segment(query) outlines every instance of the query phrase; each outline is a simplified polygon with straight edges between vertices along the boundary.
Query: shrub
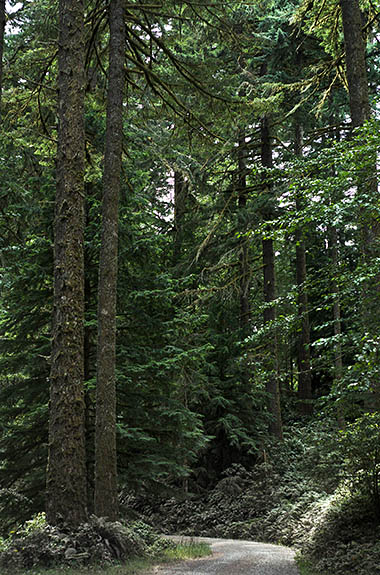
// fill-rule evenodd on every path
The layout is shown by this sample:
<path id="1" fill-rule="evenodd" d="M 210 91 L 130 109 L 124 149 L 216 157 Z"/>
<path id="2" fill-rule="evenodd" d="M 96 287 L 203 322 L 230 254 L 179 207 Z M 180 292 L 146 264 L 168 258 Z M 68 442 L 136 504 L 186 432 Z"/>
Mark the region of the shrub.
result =
<path id="1" fill-rule="evenodd" d="M 150 522 L 166 532 L 193 535 L 204 535 L 266 541 L 294 546 L 301 550 L 306 560 L 320 572 L 330 572 L 336 575 L 373 575 L 380 572 L 380 530 L 376 513 L 374 488 L 377 484 L 379 469 L 378 452 L 380 415 L 366 415 L 340 433 L 334 421 L 308 423 L 307 427 L 296 425 L 285 435 L 284 442 L 268 445 L 262 459 L 250 470 L 234 464 L 211 491 L 191 496 L 184 500 L 144 500 L 129 496 L 129 504 Z"/>
<path id="2" fill-rule="evenodd" d="M 303 547 L 304 556 L 321 572 L 331 572 L 335 575 L 372 575 L 380 572 L 380 529 L 376 522 L 373 507 L 369 499 L 359 495 L 352 497 L 348 489 L 339 493 L 334 497 L 317 523 Z"/>
<path id="3" fill-rule="evenodd" d="M 83 564 L 109 562 L 113 560 L 123 560 L 132 556 L 140 556 L 146 553 L 149 545 L 141 535 L 141 526 L 135 531 L 132 527 L 119 522 L 109 522 L 101 518 L 91 517 L 89 521 L 79 526 L 76 531 L 49 525 L 45 521 L 44 514 L 39 514 L 30 521 L 26 522 L 20 529 L 3 542 L 2 550 L 0 556 L 0 564 L 6 567 L 31 568 L 36 566 L 41 567 L 49 567 L 59 564 L 68 564 L 79 563 Z"/>
<path id="4" fill-rule="evenodd" d="M 345 431 L 341 433 L 341 443 L 345 457 L 344 466 L 347 477 L 351 480 L 353 489 L 368 496 L 371 500 L 377 515 L 380 519 L 380 413 L 368 413 L 349 425 Z"/>

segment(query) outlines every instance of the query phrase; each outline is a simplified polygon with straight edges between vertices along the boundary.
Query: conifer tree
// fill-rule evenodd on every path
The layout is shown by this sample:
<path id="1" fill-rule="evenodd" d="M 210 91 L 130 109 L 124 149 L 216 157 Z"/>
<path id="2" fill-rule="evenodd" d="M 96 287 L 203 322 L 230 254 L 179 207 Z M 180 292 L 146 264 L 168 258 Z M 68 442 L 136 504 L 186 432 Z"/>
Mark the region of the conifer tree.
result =
<path id="1" fill-rule="evenodd" d="M 352 123 L 354 127 L 360 126 L 369 118 L 370 112 L 366 63 L 366 49 L 363 31 L 363 20 L 358 0 L 340 0 L 345 47 L 346 70 Z"/>
<path id="2" fill-rule="evenodd" d="M 59 125 L 54 237 L 54 297 L 53 344 L 51 362 L 50 388 L 49 447 L 47 479 L 47 519 L 52 524 L 63 522 L 74 526 L 84 521 L 87 515 L 84 419 L 83 358 L 84 288 L 84 259 L 83 255 L 84 233 L 84 2 L 80 0 L 59 0 L 59 51 L 58 55 Z"/>
<path id="3" fill-rule="evenodd" d="M 364 122 L 369 119 L 371 114 L 366 61 L 366 44 L 363 27 L 364 20 L 360 5 L 358 0 L 340 0 L 344 38 L 346 71 L 351 119 L 353 128 L 363 126 Z M 362 197 L 361 224 L 361 244 L 363 262 L 370 266 L 373 264 L 373 260 L 379 256 L 380 227 L 378 218 L 372 214 L 376 208 L 378 193 L 377 160 L 373 153 L 371 157 L 372 165 L 369 173 L 360 174 L 357 184 L 358 188 L 358 194 Z M 362 304 L 363 326 L 366 332 L 376 337 L 379 326 L 377 319 L 378 301 L 380 294 L 380 276 L 378 272 L 370 279 L 364 282 L 362 297 Z M 376 374 L 371 383 L 373 399 L 369 402 L 380 408 L 380 385 Z M 375 204 L 372 209 L 366 206 L 368 198 Z"/>
<path id="4" fill-rule="evenodd" d="M 116 307 L 118 258 L 118 212 L 123 140 L 123 109 L 125 46 L 124 0 L 111 0 L 109 7 L 110 42 L 109 47 L 109 73 L 107 97 L 107 117 L 103 185 L 102 222 L 102 233 L 99 269 L 98 306 L 97 380 L 96 401 L 95 453 L 95 513 L 99 516 L 105 516 L 112 520 L 117 520 L 118 514 L 116 436 Z"/>

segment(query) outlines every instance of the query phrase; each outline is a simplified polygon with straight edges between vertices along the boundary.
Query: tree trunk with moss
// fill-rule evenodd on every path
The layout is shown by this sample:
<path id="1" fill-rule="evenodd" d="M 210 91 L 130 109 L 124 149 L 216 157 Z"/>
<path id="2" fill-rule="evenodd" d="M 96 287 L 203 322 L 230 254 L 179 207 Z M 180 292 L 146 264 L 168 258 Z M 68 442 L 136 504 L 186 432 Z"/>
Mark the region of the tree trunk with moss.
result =
<path id="1" fill-rule="evenodd" d="M 47 519 L 50 524 L 64 523 L 75 526 L 86 520 L 86 485 L 83 372 L 84 368 L 83 349 L 84 299 L 84 131 L 84 2 L 77 0 L 60 0 L 59 5 L 59 47 L 58 56 L 59 120 L 56 203 L 55 207 L 53 344 L 51 362 L 50 392 L 49 447 L 47 478 Z"/>
<path id="2" fill-rule="evenodd" d="M 103 182 L 102 232 L 99 269 L 98 310 L 97 377 L 95 447 L 95 514 L 113 520 L 118 519 L 117 466 L 116 441 L 116 379 L 115 375 L 116 359 L 116 305 L 118 258 L 118 211 L 121 171 L 123 132 L 123 109 L 125 46 L 124 2 L 120 0 L 111 0 L 109 12 L 110 38 L 109 53 L 109 74 L 107 100 L 107 115 L 104 170 Z"/>
<path id="3" fill-rule="evenodd" d="M 353 128 L 361 127 L 370 117 L 370 108 L 366 60 L 366 46 L 363 29 L 364 18 L 358 0 L 340 0 L 344 37 L 346 72 L 348 88 L 351 120 Z M 361 216 L 362 250 L 364 261 L 369 261 L 374 257 L 378 256 L 378 244 L 380 233 L 379 223 L 367 209 L 363 208 Z M 358 193 L 367 195 L 369 191 L 376 197 L 378 185 L 377 178 L 376 156 L 369 160 L 373 164 L 368 175 L 368 167 L 358 179 Z M 372 324 L 371 311 L 364 320 L 368 324 Z M 378 280 L 377 292 L 379 292 L 380 284 Z M 367 296 L 363 293 L 365 301 Z"/>
<path id="4" fill-rule="evenodd" d="M 350 108 L 352 123 L 354 127 L 360 126 L 369 118 L 370 112 L 367 75 L 365 54 L 366 50 L 365 41 L 363 34 L 363 20 L 358 0 L 340 0 L 344 37 L 345 49 L 346 71 L 349 95 Z"/>
<path id="5" fill-rule="evenodd" d="M 340 0 L 344 36 L 346 71 L 352 124 L 354 128 L 362 126 L 371 114 L 366 63 L 366 44 L 364 32 L 364 16 L 360 7 L 359 0 Z M 376 155 L 372 154 L 368 159 L 368 163 L 365 169 L 359 174 L 357 183 L 358 189 L 358 196 L 363 198 L 361 213 L 361 239 L 362 259 L 363 263 L 371 266 L 373 261 L 380 257 L 380 225 L 378 219 L 373 214 L 377 210 L 378 194 L 377 163 Z M 364 329 L 371 338 L 376 338 L 379 332 L 378 309 L 378 304 L 380 296 L 380 273 L 364 282 L 362 294 L 362 313 Z M 380 409 L 380 384 L 376 374 L 371 383 L 370 396 L 367 407 L 371 409 Z M 372 202 L 373 207 L 366 207 Z"/>

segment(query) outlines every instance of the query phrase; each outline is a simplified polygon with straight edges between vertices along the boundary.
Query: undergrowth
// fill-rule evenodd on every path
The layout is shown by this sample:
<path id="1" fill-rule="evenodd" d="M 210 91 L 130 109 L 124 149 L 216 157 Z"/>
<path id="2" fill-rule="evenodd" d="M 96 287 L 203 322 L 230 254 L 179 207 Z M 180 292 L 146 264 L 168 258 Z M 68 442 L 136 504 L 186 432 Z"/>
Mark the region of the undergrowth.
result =
<path id="1" fill-rule="evenodd" d="M 74 530 L 47 525 L 44 514 L 39 514 L 0 542 L 0 564 L 3 573 L 6 569 L 9 573 L 20 572 L 37 573 L 39 569 L 55 569 L 44 573 L 64 573 L 72 575 L 89 572 L 84 569 L 89 566 L 92 573 L 96 573 L 97 566 L 101 564 L 101 572 L 111 575 L 118 573 L 123 574 L 133 573 L 135 569 L 149 565 L 154 561 L 166 561 L 205 555 L 208 551 L 208 546 L 195 544 L 176 544 L 168 539 L 158 536 L 150 526 L 138 521 L 131 524 L 120 522 L 111 522 L 94 517 Z M 114 565 L 115 561 L 121 565 Z"/>
<path id="2" fill-rule="evenodd" d="M 191 543 L 187 544 L 178 544 L 162 550 L 157 554 L 144 557 L 136 557 L 128 559 L 121 564 L 104 565 L 83 565 L 75 567 L 70 567 L 66 565 L 61 565 L 51 569 L 47 568 L 37 568 L 17 570 L 11 569 L 6 569 L 2 571 L 2 575 L 141 575 L 151 570 L 154 565 L 165 563 L 171 563 L 179 560 L 200 558 L 211 554 L 211 550 L 209 546 L 203 543 Z"/>
<path id="3" fill-rule="evenodd" d="M 299 555 L 296 559 L 297 564 L 299 572 L 300 575 L 322 575 L 321 573 L 317 573 L 315 569 L 311 563 L 307 560 L 304 558 L 300 556 Z"/>
<path id="4" fill-rule="evenodd" d="M 298 548 L 301 575 L 380 575 L 380 511 L 377 502 L 378 490 L 372 487 L 374 480 L 379 481 L 380 466 L 378 448 L 380 441 L 380 420 L 369 414 L 369 422 L 361 420 L 342 432 L 331 422 L 319 422 L 293 426 L 282 443 L 268 444 L 251 470 L 234 464 L 210 491 L 183 495 L 181 499 L 158 499 L 156 495 L 123 493 L 122 505 L 126 517 L 138 517 L 140 521 L 110 524 L 94 517 L 74 533 L 46 525 L 43 514 L 38 516 L 0 543 L 0 564 L 11 569 L 12 574 L 18 569 L 50 568 L 59 565 L 67 569 L 52 571 L 51 575 L 62 573 L 69 575 L 96 574 L 97 564 L 103 564 L 102 575 L 130 575 L 153 559 L 188 557 L 189 549 L 182 551 L 169 540 L 158 537 L 157 532 L 256 540 L 284 544 Z M 131 559 L 138 557 L 134 567 Z M 94 566 L 87 572 L 86 565 Z M 115 561 L 124 565 L 114 565 Z"/>
<path id="5" fill-rule="evenodd" d="M 283 444 L 272 444 L 252 469 L 248 470 L 239 465 L 232 466 L 221 480 L 211 491 L 200 494 L 191 494 L 183 500 L 174 499 L 157 501 L 147 497 L 124 494 L 124 505 L 163 532 L 189 535 L 226 537 L 255 540 L 278 543 L 295 547 L 301 554 L 303 575 L 329 574 L 338 575 L 371 575 L 380 574 L 380 529 L 375 507 L 368 490 L 355 488 L 361 475 L 349 475 L 345 460 L 345 454 L 339 432 L 334 423 L 318 422 L 306 427 L 294 426 L 286 436 Z"/>

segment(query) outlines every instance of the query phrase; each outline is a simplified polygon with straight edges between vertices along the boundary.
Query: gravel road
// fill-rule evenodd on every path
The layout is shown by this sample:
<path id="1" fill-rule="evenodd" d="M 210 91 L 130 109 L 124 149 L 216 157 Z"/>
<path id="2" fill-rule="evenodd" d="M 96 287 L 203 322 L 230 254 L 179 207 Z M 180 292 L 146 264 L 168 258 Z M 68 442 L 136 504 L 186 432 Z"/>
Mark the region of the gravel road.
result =
<path id="1" fill-rule="evenodd" d="M 213 554 L 209 557 L 182 562 L 171 566 L 160 566 L 155 569 L 157 575 L 282 575 L 300 575 L 294 560 L 294 552 L 290 549 L 285 547 L 248 541 L 206 538 L 192 538 L 193 542 L 207 542 L 211 547 Z M 189 538 L 178 538 L 177 541 L 188 540 Z"/>

